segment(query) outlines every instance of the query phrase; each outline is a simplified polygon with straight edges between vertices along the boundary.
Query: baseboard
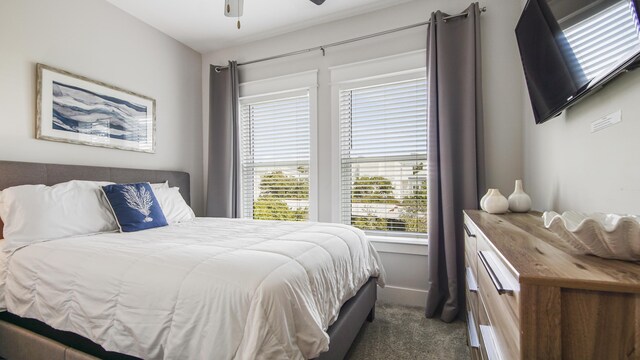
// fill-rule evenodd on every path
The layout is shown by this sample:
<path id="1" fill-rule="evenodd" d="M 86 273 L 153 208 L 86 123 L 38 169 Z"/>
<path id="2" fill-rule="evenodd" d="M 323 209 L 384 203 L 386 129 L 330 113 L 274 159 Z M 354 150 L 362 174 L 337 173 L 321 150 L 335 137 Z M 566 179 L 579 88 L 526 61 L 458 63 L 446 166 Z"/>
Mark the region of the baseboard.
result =
<path id="1" fill-rule="evenodd" d="M 378 288 L 378 301 L 382 303 L 396 304 L 400 305 L 424 307 L 426 303 L 427 294 L 426 290 L 408 288 L 392 286 L 387 285 L 385 288 Z"/>

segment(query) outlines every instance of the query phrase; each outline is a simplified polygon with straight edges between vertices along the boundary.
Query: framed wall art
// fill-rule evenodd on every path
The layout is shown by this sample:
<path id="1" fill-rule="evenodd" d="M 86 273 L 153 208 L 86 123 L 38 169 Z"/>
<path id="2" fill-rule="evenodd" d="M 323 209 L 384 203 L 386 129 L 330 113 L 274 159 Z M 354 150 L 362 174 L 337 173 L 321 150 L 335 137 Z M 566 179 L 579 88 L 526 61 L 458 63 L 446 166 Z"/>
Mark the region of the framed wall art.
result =
<path id="1" fill-rule="evenodd" d="M 155 120 L 156 104 L 154 99 L 114 86 L 41 64 L 37 64 L 36 138 L 40 139 L 152 153 L 155 153 Z"/>

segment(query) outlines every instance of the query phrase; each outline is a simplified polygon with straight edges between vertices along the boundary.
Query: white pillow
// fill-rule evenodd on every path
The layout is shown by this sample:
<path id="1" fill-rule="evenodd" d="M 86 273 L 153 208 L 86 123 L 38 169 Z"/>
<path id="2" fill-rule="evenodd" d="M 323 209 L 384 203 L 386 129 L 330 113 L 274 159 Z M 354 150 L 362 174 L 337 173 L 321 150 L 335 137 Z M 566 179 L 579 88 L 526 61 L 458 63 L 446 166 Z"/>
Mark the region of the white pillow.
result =
<path id="1" fill-rule="evenodd" d="M 169 188 L 169 184 L 168 181 L 166 181 L 162 183 L 151 183 L 150 185 L 153 191 L 154 191 L 157 189 L 167 189 Z"/>
<path id="2" fill-rule="evenodd" d="M 173 224 L 186 221 L 190 221 L 196 218 L 192 209 L 189 207 L 180 193 L 178 187 L 172 187 L 170 188 L 163 188 L 153 189 L 154 194 L 163 212 L 168 223 Z"/>
<path id="3" fill-rule="evenodd" d="M 75 180 L 50 186 L 40 185 L 24 185 L 8 188 L 0 192 L 0 217 L 4 224 L 5 250 L 12 250 L 31 243 L 72 236 L 114 231 L 118 229 L 116 220 L 106 204 L 99 186 L 111 184 L 107 182 L 79 181 Z"/>
<path id="4" fill-rule="evenodd" d="M 8 254 L 3 252 L 6 241 L 0 238 L 0 310 L 6 309 L 5 298 L 6 279 L 7 275 L 7 264 Z"/>

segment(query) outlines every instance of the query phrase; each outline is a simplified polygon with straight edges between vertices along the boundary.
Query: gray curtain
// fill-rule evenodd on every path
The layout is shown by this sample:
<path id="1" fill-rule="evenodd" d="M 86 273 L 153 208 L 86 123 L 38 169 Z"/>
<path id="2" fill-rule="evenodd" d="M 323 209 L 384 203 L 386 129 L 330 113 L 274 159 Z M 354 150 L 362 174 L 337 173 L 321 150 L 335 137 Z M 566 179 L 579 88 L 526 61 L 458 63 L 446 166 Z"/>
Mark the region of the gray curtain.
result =
<path id="1" fill-rule="evenodd" d="M 207 188 L 206 217 L 221 217 L 236 218 L 240 216 L 240 203 L 239 148 L 239 90 L 238 69 L 235 60 L 228 63 L 228 69 L 217 71 L 215 65 L 210 66 L 209 123 L 208 179 Z"/>
<path id="2" fill-rule="evenodd" d="M 480 42 L 480 9 L 476 2 L 467 9 L 468 15 L 445 20 L 448 15 L 439 11 L 432 14 L 427 36 L 428 100 L 428 189 L 429 193 L 428 216 L 429 249 L 428 254 L 428 292 L 426 310 L 426 317 L 440 316 L 443 321 L 452 322 L 464 308 L 464 246 L 462 209 L 478 209 L 478 195 L 484 189 L 483 130 Z"/>

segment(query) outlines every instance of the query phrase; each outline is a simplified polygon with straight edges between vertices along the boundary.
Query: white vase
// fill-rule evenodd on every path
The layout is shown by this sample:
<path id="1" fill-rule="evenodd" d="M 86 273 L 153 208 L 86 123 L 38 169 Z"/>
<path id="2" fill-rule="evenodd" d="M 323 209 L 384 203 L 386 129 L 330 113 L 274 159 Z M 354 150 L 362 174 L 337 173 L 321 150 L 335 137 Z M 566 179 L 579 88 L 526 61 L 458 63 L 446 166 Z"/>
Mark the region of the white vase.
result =
<path id="1" fill-rule="evenodd" d="M 493 189 L 488 189 L 487 193 L 481 198 L 480 203 L 480 208 L 485 211 L 486 211 L 485 204 L 484 204 L 487 198 L 490 194 Z"/>
<path id="2" fill-rule="evenodd" d="M 531 208 L 531 199 L 529 195 L 525 193 L 523 189 L 522 180 L 515 180 L 515 189 L 513 193 L 508 197 L 509 209 L 510 211 L 520 213 L 528 212 Z"/>
<path id="3" fill-rule="evenodd" d="M 507 212 L 509 208 L 509 203 L 506 197 L 503 196 L 498 189 L 491 189 L 489 194 L 484 203 L 485 209 L 488 213 L 495 214 L 502 214 Z"/>

